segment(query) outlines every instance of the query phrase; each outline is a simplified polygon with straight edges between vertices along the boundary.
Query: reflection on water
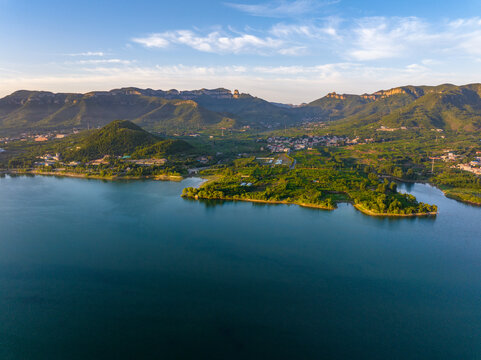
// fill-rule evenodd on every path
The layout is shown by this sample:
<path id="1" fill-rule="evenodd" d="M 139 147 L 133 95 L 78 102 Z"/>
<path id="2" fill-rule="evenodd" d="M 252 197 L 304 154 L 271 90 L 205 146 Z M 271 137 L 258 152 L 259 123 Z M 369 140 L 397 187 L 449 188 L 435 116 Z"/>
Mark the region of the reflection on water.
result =
<path id="1" fill-rule="evenodd" d="M 337 205 L 337 209 L 333 210 L 319 209 L 317 208 L 300 206 L 295 204 L 289 204 L 267 203 L 263 202 L 235 200 L 204 199 L 194 200 L 194 199 L 182 198 L 186 201 L 190 201 L 197 202 L 204 205 L 206 209 L 218 206 L 222 206 L 228 203 L 240 203 L 249 204 L 253 207 L 258 207 L 263 208 L 273 206 L 293 206 L 301 208 L 305 210 L 320 212 L 338 211 L 339 208 L 350 207 L 354 208 L 351 203 L 342 202 Z M 430 222 L 435 221 L 437 217 L 436 215 L 432 215 L 413 217 L 378 216 L 370 216 L 358 211 L 362 215 L 375 219 L 381 223 L 391 223 L 400 221 L 407 222 L 426 221 Z M 405 193 L 412 193 L 415 184 L 411 183 L 398 183 L 399 191 Z M 433 202 L 428 202 L 433 205 L 435 200 L 439 200 L 440 194 L 433 194 L 432 199 Z M 420 201 L 427 202 L 429 201 L 423 200 L 417 199 Z M 427 184 L 422 186 L 428 186 Z"/>
<path id="2" fill-rule="evenodd" d="M 438 204 L 438 217 L 401 218 L 369 217 L 345 203 L 332 212 L 294 206 L 212 200 L 194 201 L 180 198 L 183 187 L 198 185 L 202 180 L 191 178 L 180 183 L 148 181 L 110 182 L 67 178 L 8 176 L 0 179 L 0 359 L 179 358 L 251 359 L 258 358 L 295 359 L 389 359 L 393 358 L 450 359 L 481 359 L 481 235 L 479 225 L 481 208 L 473 208 L 444 197 L 438 189 L 424 184 L 399 184 L 400 191 L 408 191 L 424 202 Z"/>

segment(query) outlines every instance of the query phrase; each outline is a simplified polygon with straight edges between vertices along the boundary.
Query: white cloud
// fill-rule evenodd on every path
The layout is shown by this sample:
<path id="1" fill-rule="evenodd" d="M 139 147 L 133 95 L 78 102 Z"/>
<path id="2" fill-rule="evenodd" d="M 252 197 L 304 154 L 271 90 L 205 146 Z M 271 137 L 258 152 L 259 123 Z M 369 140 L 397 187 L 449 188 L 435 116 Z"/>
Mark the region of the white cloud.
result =
<path id="1" fill-rule="evenodd" d="M 232 29 L 203 32 L 199 30 L 176 30 L 153 34 L 132 39 L 137 43 L 150 48 L 166 48 L 173 45 L 186 46 L 201 52 L 224 54 L 247 54 L 296 56 L 318 54 L 332 61 L 335 57 L 340 61 L 350 60 L 370 62 L 389 59 L 410 61 L 419 63 L 426 59 L 437 59 L 449 56 L 455 57 L 474 56 L 478 58 L 481 54 L 481 18 L 460 19 L 449 22 L 431 23 L 416 17 L 367 17 L 350 20 L 330 17 L 321 19 L 292 23 L 278 23 L 265 30 L 256 30 L 247 27 L 245 32 L 238 32 Z"/>
<path id="2" fill-rule="evenodd" d="M 301 56 L 307 53 L 307 47 L 303 46 L 292 46 L 294 47 L 280 49 L 278 52 L 278 53 L 282 55 L 293 56 Z"/>
<path id="3" fill-rule="evenodd" d="M 80 60 L 73 62 L 76 64 L 86 65 L 111 64 L 119 64 L 128 65 L 132 63 L 132 61 L 131 60 L 113 59 L 90 59 L 86 60 Z"/>
<path id="4" fill-rule="evenodd" d="M 85 91 L 126 86 L 175 88 L 184 89 L 207 87 L 222 87 L 237 88 L 274 101 L 297 102 L 307 101 L 330 91 L 360 93 L 409 84 L 428 84 L 481 82 L 481 74 L 478 70 L 481 59 L 481 18 L 460 19 L 433 23 L 416 17 L 370 17 L 349 20 L 332 18 L 279 23 L 263 30 L 246 27 L 242 33 L 229 28 L 204 31 L 199 29 L 166 31 L 134 39 L 136 43 L 146 47 L 175 49 L 182 46 L 201 52 L 227 55 L 215 58 L 215 63 L 229 66 L 196 66 L 195 54 L 188 61 L 190 65 L 174 65 L 146 66 L 140 61 L 116 59 L 108 59 L 105 53 L 88 52 L 70 55 L 86 58 L 72 58 L 70 62 L 61 64 L 41 64 L 30 68 L 31 74 L 25 74 L 26 68 L 16 64 L 0 63 L 0 67 L 21 70 L 19 74 L 0 69 L 0 93 L 5 94 L 21 88 L 33 88 L 60 91 Z M 273 57 L 237 57 L 228 55 L 243 54 L 269 55 Z M 174 51 L 170 60 L 173 65 L 179 62 Z M 51 74 L 47 76 L 33 75 L 41 67 L 41 74 Z M 286 56 L 297 55 L 296 61 Z M 128 52 L 133 53 L 137 47 L 131 47 Z"/>
<path id="5" fill-rule="evenodd" d="M 205 35 L 189 30 L 177 30 L 162 33 L 152 34 L 144 38 L 135 38 L 133 41 L 148 47 L 159 48 L 165 48 L 170 44 L 174 44 L 187 46 L 199 51 L 204 52 L 224 54 L 254 53 L 263 55 L 282 51 L 290 48 L 283 40 L 271 37 L 261 37 L 251 34 L 234 34 L 230 32 L 213 31 Z"/>
<path id="6" fill-rule="evenodd" d="M 107 55 L 103 52 L 95 52 L 90 51 L 86 52 L 77 53 L 65 54 L 68 56 L 78 57 L 76 56 L 86 57 L 90 57 L 97 56 L 101 57 Z"/>
<path id="7" fill-rule="evenodd" d="M 168 46 L 169 45 L 169 41 L 164 38 L 162 34 L 152 34 L 148 36 L 143 38 L 134 38 L 133 41 L 140 44 L 150 48 L 164 48 Z"/>
<path id="8" fill-rule="evenodd" d="M 481 82 L 481 74 L 477 77 L 469 73 L 436 72 L 425 66 L 414 63 L 409 65 L 400 67 L 388 66 L 370 66 L 362 63 L 340 62 L 310 66 L 293 65 L 289 66 L 249 66 L 243 65 L 217 66 L 162 65 L 147 67 L 128 65 L 124 66 L 90 67 L 70 73 L 38 76 L 26 74 L 20 74 L 2 79 L 0 93 L 5 95 L 21 88 L 67 92 L 82 92 L 132 86 L 144 88 L 159 88 L 159 84 L 164 89 L 176 88 L 183 89 L 227 87 L 233 89 L 237 88 L 268 100 L 292 103 L 306 102 L 322 96 L 331 91 L 342 93 L 359 93 L 370 92 L 408 84 L 417 85 L 425 84 L 434 85 L 447 82 L 458 83 Z"/>
<path id="9" fill-rule="evenodd" d="M 417 17 L 397 18 L 376 17 L 358 19 L 352 28 L 343 29 L 347 39 L 346 46 L 347 50 L 346 55 L 358 61 L 365 61 L 385 59 L 406 59 L 411 58 L 417 61 L 431 61 L 431 64 L 438 63 L 441 57 L 444 61 L 446 56 L 451 57 L 481 56 L 481 18 L 458 19 L 450 22 L 430 23 Z M 352 36 L 346 35 L 350 29 Z M 427 56 L 432 60 L 422 60 Z"/>
<path id="10" fill-rule="evenodd" d="M 265 3 L 257 4 L 251 5 L 253 4 L 226 3 L 226 5 L 240 11 L 247 13 L 252 16 L 269 17 L 279 18 L 286 17 L 295 17 L 309 13 L 320 7 L 339 2 L 339 1 L 300 0 L 292 1 L 278 0 Z"/>
<path id="11" fill-rule="evenodd" d="M 468 54 L 477 55 L 481 55 L 481 18 L 475 17 L 476 18 L 462 19 L 458 19 L 449 23 L 448 33 L 446 35 L 451 38 L 455 44 L 454 48 Z"/>
<path id="12" fill-rule="evenodd" d="M 432 40 L 436 35 L 432 35 L 427 32 L 427 25 L 423 22 L 415 17 L 403 18 L 389 18 L 378 17 L 374 18 L 366 18 L 359 20 L 353 30 L 353 47 L 348 54 L 357 60 L 373 60 L 400 57 L 406 55 L 414 49 L 425 43 L 428 40 Z"/>
<path id="13" fill-rule="evenodd" d="M 274 25 L 269 31 L 271 35 L 281 38 L 297 37 L 312 38 L 316 38 L 337 37 L 337 30 L 332 24 L 328 24 L 324 27 L 311 24 L 286 24 L 280 23 Z"/>
<path id="14" fill-rule="evenodd" d="M 151 34 L 147 36 L 133 38 L 132 41 L 149 48 L 167 48 L 173 45 L 182 45 L 203 52 L 222 54 L 240 54 L 277 55 L 297 56 L 307 54 L 313 42 L 321 40 L 326 43 L 332 40 L 340 41 L 341 37 L 338 32 L 338 27 L 341 20 L 337 18 L 326 18 L 315 23 L 303 24 L 290 24 L 280 23 L 273 25 L 268 31 L 257 31 L 251 28 L 247 27 L 245 32 L 239 32 L 229 27 L 228 30 L 220 29 L 208 32 L 203 32 L 199 30 L 174 30 Z"/>

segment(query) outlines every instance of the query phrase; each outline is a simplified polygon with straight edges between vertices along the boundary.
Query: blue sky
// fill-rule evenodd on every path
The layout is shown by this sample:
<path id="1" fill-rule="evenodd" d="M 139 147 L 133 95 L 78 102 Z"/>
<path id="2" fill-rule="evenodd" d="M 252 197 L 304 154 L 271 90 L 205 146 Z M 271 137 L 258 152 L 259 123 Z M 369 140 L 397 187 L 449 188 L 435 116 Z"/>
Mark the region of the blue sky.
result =
<path id="1" fill-rule="evenodd" d="M 193 1 L 88 1 L 74 2 L 54 0 L 35 1 L 19 0 L 0 0 L 0 97 L 20 89 L 74 92 L 109 89 L 126 86 L 147 87 L 158 89 L 184 89 L 225 87 L 242 91 L 274 101 L 297 103 L 313 100 L 331 91 L 343 93 L 363 93 L 403 85 L 431 85 L 449 82 L 459 84 L 481 81 L 481 1 L 355 1 L 351 0 Z"/>

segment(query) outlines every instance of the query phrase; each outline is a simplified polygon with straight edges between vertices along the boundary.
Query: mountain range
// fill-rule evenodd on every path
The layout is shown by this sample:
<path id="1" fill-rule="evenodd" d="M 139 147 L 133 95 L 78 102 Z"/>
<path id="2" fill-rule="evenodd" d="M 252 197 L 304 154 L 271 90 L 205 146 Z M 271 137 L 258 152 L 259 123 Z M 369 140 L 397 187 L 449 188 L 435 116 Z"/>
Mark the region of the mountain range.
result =
<path id="1" fill-rule="evenodd" d="M 222 88 L 210 90 L 206 89 L 188 91 L 129 88 L 90 92 L 85 94 L 20 90 L 0 99 L 0 136 L 28 131 L 83 129 L 101 127 L 115 120 L 128 120 L 150 131 L 163 132 L 195 131 L 224 128 L 239 128 L 245 126 L 261 129 L 272 129 L 295 125 L 302 122 L 326 122 L 333 121 L 353 127 L 396 127 L 400 126 L 462 131 L 477 131 L 481 129 L 481 84 L 472 84 L 461 86 L 445 84 L 437 86 L 405 86 L 363 95 L 338 94 L 334 92 L 312 102 L 297 106 L 269 102 L 260 98 Z"/>

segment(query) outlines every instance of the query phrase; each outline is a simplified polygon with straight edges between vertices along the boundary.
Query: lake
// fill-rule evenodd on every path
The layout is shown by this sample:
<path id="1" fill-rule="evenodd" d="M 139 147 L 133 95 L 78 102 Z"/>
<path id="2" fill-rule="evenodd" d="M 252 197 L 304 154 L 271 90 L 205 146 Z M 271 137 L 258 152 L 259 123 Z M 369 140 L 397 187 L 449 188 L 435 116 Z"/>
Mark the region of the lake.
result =
<path id="1" fill-rule="evenodd" d="M 0 359 L 7 359 L 184 359 L 481 359 L 481 209 L 445 198 L 439 190 L 428 185 L 401 185 L 399 190 L 411 192 L 421 201 L 439 205 L 439 215 L 434 218 L 376 218 L 363 215 L 348 204 L 342 204 L 336 211 L 324 211 L 293 206 L 256 204 L 244 202 L 203 202 L 181 199 L 182 187 L 198 185 L 201 179 L 190 178 L 180 183 L 148 181 L 115 182 L 53 177 L 7 177 L 0 179 Z"/>

